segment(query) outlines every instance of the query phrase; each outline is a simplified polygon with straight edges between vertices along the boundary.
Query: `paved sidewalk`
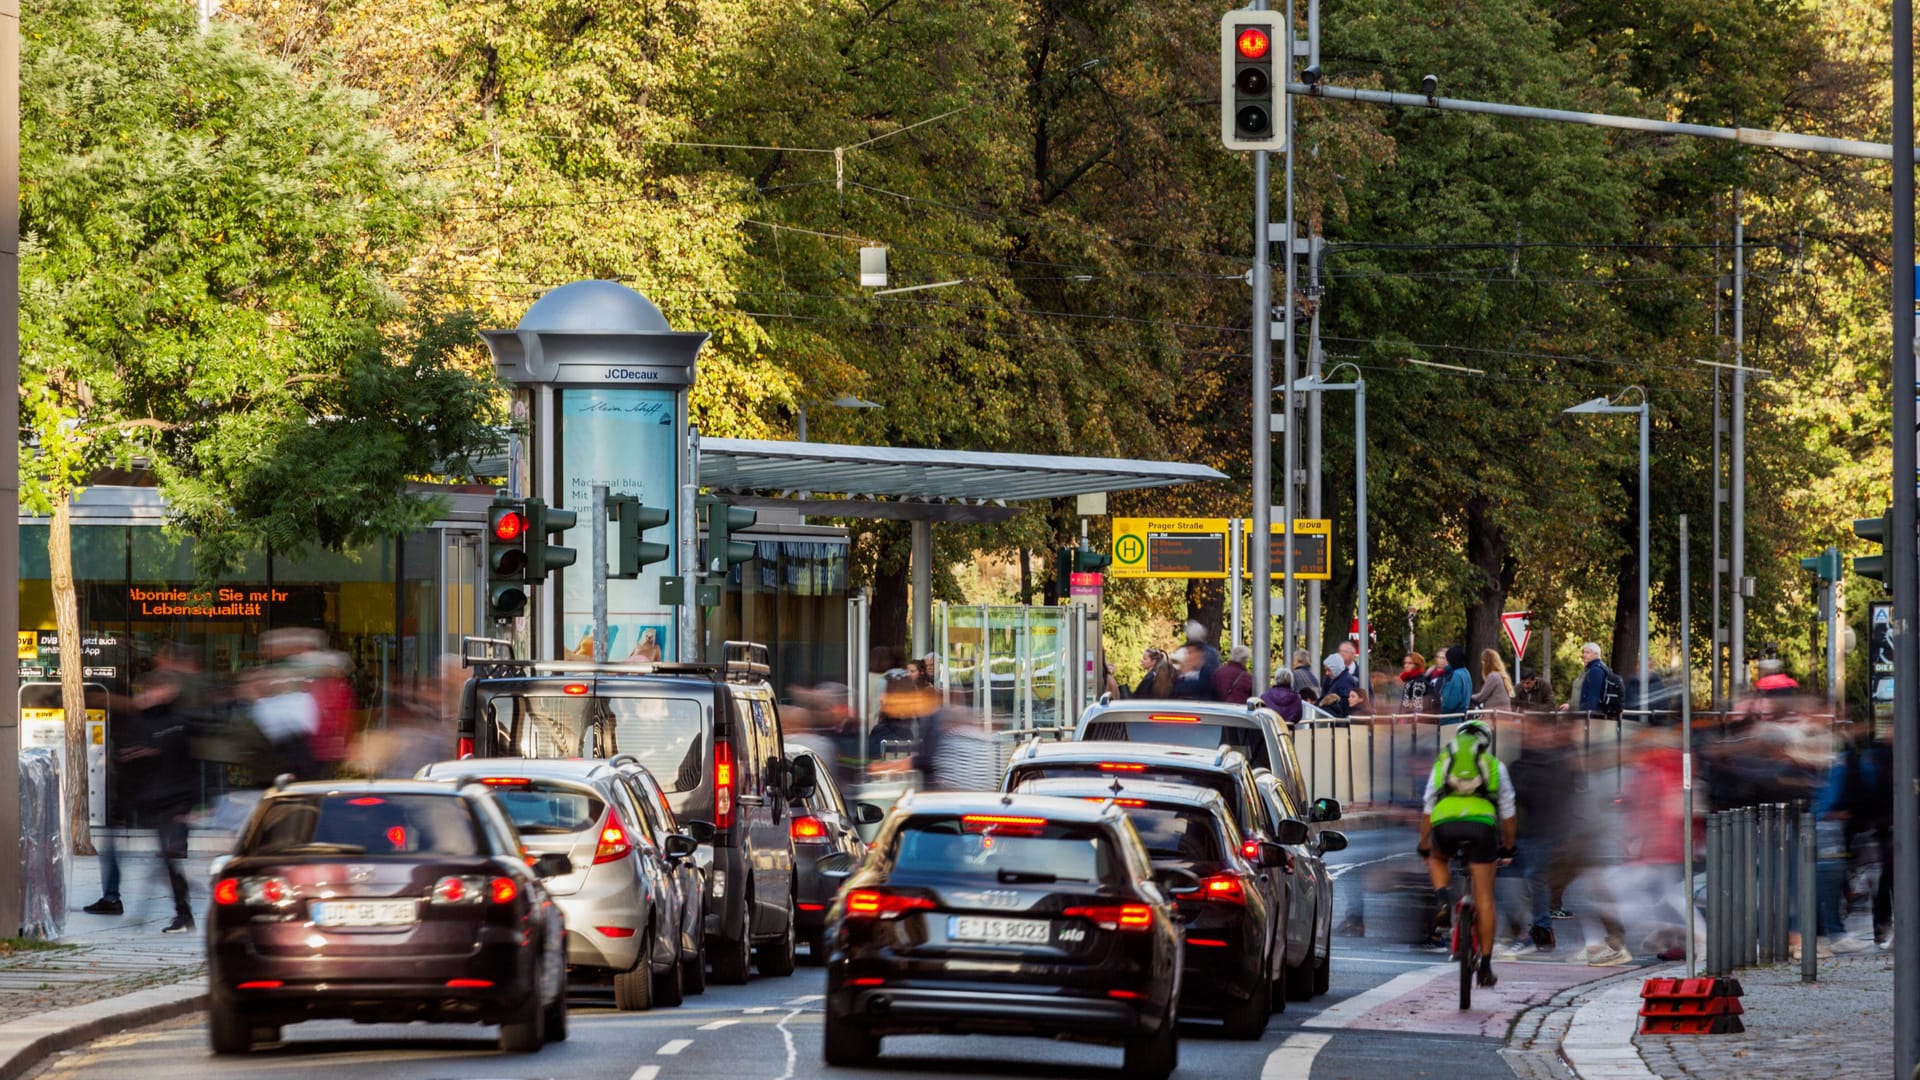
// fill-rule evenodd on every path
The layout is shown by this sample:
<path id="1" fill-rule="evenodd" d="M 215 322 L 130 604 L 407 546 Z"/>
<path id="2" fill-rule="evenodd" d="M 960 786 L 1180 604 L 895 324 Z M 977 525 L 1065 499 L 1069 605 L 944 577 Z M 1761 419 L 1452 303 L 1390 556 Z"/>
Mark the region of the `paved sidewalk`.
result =
<path id="1" fill-rule="evenodd" d="M 1737 1080 L 1764 1075 L 1770 1080 L 1831 1080 L 1835 1077 L 1885 1077 L 1895 1072 L 1891 1018 L 1893 1007 L 1893 963 L 1891 954 L 1874 952 L 1820 961 L 1817 984 L 1801 984 L 1798 963 L 1753 969 L 1737 973 L 1744 990 L 1744 1033 L 1714 1036 L 1636 1036 L 1634 1041 L 1651 1072 L 1668 1080 Z"/>

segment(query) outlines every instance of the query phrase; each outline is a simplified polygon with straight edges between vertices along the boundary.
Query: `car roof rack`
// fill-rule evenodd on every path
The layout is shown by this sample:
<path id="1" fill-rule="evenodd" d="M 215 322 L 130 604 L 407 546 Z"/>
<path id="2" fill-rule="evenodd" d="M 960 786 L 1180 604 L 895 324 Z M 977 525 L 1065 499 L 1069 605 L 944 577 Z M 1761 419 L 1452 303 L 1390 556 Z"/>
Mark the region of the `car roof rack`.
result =
<path id="1" fill-rule="evenodd" d="M 728 681 L 765 681 L 771 677 L 770 650 L 764 643 L 728 640 L 723 643 L 723 672 Z"/>

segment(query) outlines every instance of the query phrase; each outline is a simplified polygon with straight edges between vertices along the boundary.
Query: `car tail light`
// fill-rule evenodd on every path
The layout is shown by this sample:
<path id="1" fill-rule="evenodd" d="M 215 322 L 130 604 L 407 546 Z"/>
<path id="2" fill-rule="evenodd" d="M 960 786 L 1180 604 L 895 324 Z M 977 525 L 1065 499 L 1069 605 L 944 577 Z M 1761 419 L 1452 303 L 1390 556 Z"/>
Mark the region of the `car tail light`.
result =
<path id="1" fill-rule="evenodd" d="M 730 829 L 732 822 L 734 799 L 734 767 L 733 754 L 730 743 L 721 741 L 716 744 L 714 767 L 715 809 L 715 828 L 722 831 Z"/>
<path id="2" fill-rule="evenodd" d="M 1145 994 L 1139 991 L 1120 989 L 1109 989 L 1106 994 L 1111 998 L 1118 1000 L 1144 1000 Z"/>
<path id="3" fill-rule="evenodd" d="M 634 928 L 613 926 L 596 926 L 596 930 L 603 935 L 610 938 L 622 939 L 632 937 L 636 932 Z"/>
<path id="4" fill-rule="evenodd" d="M 791 838 L 797 840 L 816 840 L 825 838 L 826 830 L 822 821 L 815 816 L 798 816 L 791 819 L 790 830 Z"/>
<path id="5" fill-rule="evenodd" d="M 620 859 L 629 854 L 633 849 L 617 811 L 610 807 L 606 822 L 600 833 L 593 861 L 596 865 Z"/>
<path id="6" fill-rule="evenodd" d="M 488 896 L 493 904 L 504 904 L 512 902 L 518 895 L 518 886 L 513 879 L 505 877 L 495 877 L 488 884 Z"/>
<path id="7" fill-rule="evenodd" d="M 1159 723 L 1199 723 L 1201 719 L 1198 715 L 1184 714 L 1163 714 L 1150 714 L 1149 721 Z"/>
<path id="8" fill-rule="evenodd" d="M 1034 816 L 987 814 L 962 815 L 962 830 L 969 833 L 992 833 L 1004 836 L 1039 836 L 1047 823 L 1047 819 Z"/>
<path id="9" fill-rule="evenodd" d="M 873 889 L 861 889 L 848 892 L 846 902 L 846 918 L 866 918 L 895 919 L 913 910 L 931 910 L 935 906 L 932 900 L 923 896 L 908 895 Z"/>
<path id="10" fill-rule="evenodd" d="M 466 902 L 474 890 L 469 887 L 467 879 L 455 876 L 448 876 L 440 879 L 436 884 L 433 891 L 433 901 L 440 903 L 456 904 Z"/>
<path id="11" fill-rule="evenodd" d="M 1119 806 L 1130 808 L 1143 808 L 1147 806 L 1146 800 L 1126 798 L 1098 797 L 1083 797 L 1084 801 L 1099 803 L 1112 802 Z"/>
<path id="12" fill-rule="evenodd" d="M 1070 918 L 1078 917 L 1092 921 L 1101 930 L 1129 932 L 1141 932 L 1151 929 L 1154 920 L 1152 908 L 1146 905 L 1128 904 L 1107 906 L 1078 906 L 1065 909 L 1063 915 Z"/>
<path id="13" fill-rule="evenodd" d="M 354 798 L 348 800 L 348 805 L 361 807 L 385 805 L 386 799 L 372 795 Z"/>
<path id="14" fill-rule="evenodd" d="M 1223 872 L 1203 879 L 1201 883 L 1201 896 L 1202 900 L 1244 905 L 1246 901 L 1244 887 L 1238 875 L 1228 872 Z"/>
<path id="15" fill-rule="evenodd" d="M 810 912 L 824 910 L 825 905 L 817 903 L 800 902 L 796 904 L 797 910 Z"/>
<path id="16" fill-rule="evenodd" d="M 241 897 L 241 889 L 239 880 L 234 878 L 225 878 L 217 882 L 213 890 L 213 897 L 215 904 L 223 906 L 229 906 L 238 904 Z"/>
<path id="17" fill-rule="evenodd" d="M 585 684 L 574 683 L 563 686 L 563 694 L 571 696 L 583 696 L 589 693 L 589 687 Z"/>
<path id="18" fill-rule="evenodd" d="M 529 778 L 521 777 L 494 776 L 481 778 L 479 782 L 484 785 L 491 787 L 523 787 L 530 786 L 531 782 Z"/>
<path id="19" fill-rule="evenodd" d="M 457 742 L 457 758 L 464 759 L 473 757 L 475 746 L 473 738 L 469 736 L 460 736 Z"/>
<path id="20" fill-rule="evenodd" d="M 1101 762 L 1097 767 L 1103 771 L 1136 772 L 1146 771 L 1145 764 L 1133 763 Z"/>
<path id="21" fill-rule="evenodd" d="M 491 988 L 494 984 L 491 980 L 478 979 L 459 978 L 447 980 L 445 984 L 446 988 L 479 989 Z"/>
<path id="22" fill-rule="evenodd" d="M 1241 846 L 1241 851 L 1244 857 L 1254 861 L 1257 866 L 1262 854 L 1259 840 L 1245 840 Z"/>
<path id="23" fill-rule="evenodd" d="M 1192 945 L 1212 947 L 1226 947 L 1228 943 L 1224 940 L 1220 939 L 1200 938 L 1189 937 L 1185 940 L 1188 945 Z"/>
<path id="24" fill-rule="evenodd" d="M 237 989 L 246 990 L 256 990 L 279 989 L 284 985 L 281 980 L 258 980 L 244 982 L 237 984 Z"/>
<path id="25" fill-rule="evenodd" d="M 245 904 L 267 906 L 284 906 L 293 902 L 294 890 L 291 884 L 283 878 L 275 876 L 240 878 L 238 884 L 241 899 Z"/>
<path id="26" fill-rule="evenodd" d="M 881 977 L 861 977 L 849 980 L 849 985 L 856 987 L 874 987 L 884 985 L 886 980 Z"/>

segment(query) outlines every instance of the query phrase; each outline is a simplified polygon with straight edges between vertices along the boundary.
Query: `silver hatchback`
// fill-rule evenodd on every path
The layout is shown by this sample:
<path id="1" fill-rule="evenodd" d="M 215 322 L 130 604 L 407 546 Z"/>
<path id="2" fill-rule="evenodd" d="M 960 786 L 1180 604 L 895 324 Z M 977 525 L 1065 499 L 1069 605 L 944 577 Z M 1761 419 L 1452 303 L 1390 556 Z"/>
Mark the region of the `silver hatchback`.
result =
<path id="1" fill-rule="evenodd" d="M 674 876 L 679 865 L 692 858 L 697 845 L 693 838 L 676 832 L 656 839 L 617 770 L 604 761 L 556 759 L 464 759 L 431 764 L 417 774 L 419 778 L 484 784 L 513 821 L 530 855 L 559 854 L 567 856 L 571 869 L 544 882 L 564 917 L 566 961 L 574 973 L 611 977 L 617 1007 L 625 1011 L 682 1003 L 683 935 L 680 931 L 684 903 Z"/>

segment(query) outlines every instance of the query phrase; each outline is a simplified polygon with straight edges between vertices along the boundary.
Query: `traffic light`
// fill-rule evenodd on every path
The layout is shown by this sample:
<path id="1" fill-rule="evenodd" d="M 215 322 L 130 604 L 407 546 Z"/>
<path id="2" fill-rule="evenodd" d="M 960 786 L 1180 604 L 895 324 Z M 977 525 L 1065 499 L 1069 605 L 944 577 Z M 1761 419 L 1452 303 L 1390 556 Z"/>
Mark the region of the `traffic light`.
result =
<path id="1" fill-rule="evenodd" d="M 1240 10 L 1224 14 L 1220 26 L 1221 62 L 1221 132 L 1223 143 L 1228 150 L 1283 151 L 1286 143 L 1286 83 L 1291 71 L 1291 63 L 1281 64 L 1291 43 L 1284 13 Z"/>
<path id="2" fill-rule="evenodd" d="M 572 511 L 548 507 L 540 499 L 527 499 L 526 504 L 526 583 L 531 584 L 542 583 L 555 570 L 574 565 L 578 554 L 574 549 L 551 543 L 549 534 L 562 534 L 576 525 L 577 515 Z"/>
<path id="3" fill-rule="evenodd" d="M 637 578 L 643 566 L 662 561 L 671 555 L 669 544 L 644 542 L 641 536 L 645 531 L 666 525 L 671 517 L 668 510 L 642 506 L 638 497 L 631 495 L 617 495 L 607 498 L 608 509 L 618 528 L 615 569 L 611 576 L 617 578 Z"/>
<path id="4" fill-rule="evenodd" d="M 1074 571 L 1081 573 L 1103 573 L 1113 560 L 1109 554 L 1089 549 L 1074 549 Z"/>
<path id="5" fill-rule="evenodd" d="M 1075 572 L 1076 566 L 1077 549 L 1072 547 L 1064 547 L 1056 550 L 1055 576 L 1055 595 L 1064 603 L 1071 594 L 1071 575 Z"/>
<path id="6" fill-rule="evenodd" d="M 1829 547 L 1818 555 L 1801 559 L 1800 563 L 1804 570 L 1811 572 L 1822 582 L 1833 582 L 1839 580 L 1841 572 L 1841 559 L 1837 548 Z"/>
<path id="7" fill-rule="evenodd" d="M 747 562 L 754 558 L 756 553 L 755 545 L 750 542 L 731 540 L 731 534 L 751 527 L 757 522 L 757 511 L 732 506 L 716 496 L 700 496 L 700 501 L 707 509 L 708 541 L 706 551 L 706 568 L 709 573 L 724 574 L 733 566 Z"/>
<path id="8" fill-rule="evenodd" d="M 1857 537 L 1884 546 L 1892 533 L 1891 522 L 1891 508 L 1879 517 L 1853 520 L 1853 532 Z M 1853 559 L 1853 570 L 1856 575 L 1884 582 L 1889 580 L 1887 571 L 1886 556 L 1882 554 L 1858 556 Z"/>
<path id="9" fill-rule="evenodd" d="M 525 614 L 528 596 L 525 589 L 527 561 L 527 520 L 523 503 L 502 497 L 494 501 L 489 510 L 486 558 L 488 570 L 488 611 L 495 619 L 507 619 Z"/>

